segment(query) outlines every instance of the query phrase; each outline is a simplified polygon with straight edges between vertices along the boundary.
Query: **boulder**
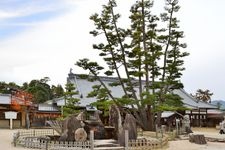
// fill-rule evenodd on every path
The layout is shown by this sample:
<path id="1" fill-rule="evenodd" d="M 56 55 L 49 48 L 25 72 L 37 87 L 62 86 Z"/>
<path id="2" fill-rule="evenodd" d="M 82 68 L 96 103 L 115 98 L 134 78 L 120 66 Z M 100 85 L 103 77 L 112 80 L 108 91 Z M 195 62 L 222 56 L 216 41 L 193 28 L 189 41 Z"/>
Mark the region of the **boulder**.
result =
<path id="1" fill-rule="evenodd" d="M 109 112 L 109 126 L 113 126 L 114 127 L 115 135 L 114 139 L 118 139 L 119 135 L 119 132 L 123 131 L 122 130 L 122 120 L 121 115 L 119 109 L 116 105 L 111 105 Z"/>
<path id="2" fill-rule="evenodd" d="M 77 116 L 75 115 L 73 115 L 68 117 L 64 120 L 63 125 L 62 134 L 60 138 L 59 139 L 59 140 L 64 141 L 72 141 L 76 140 L 73 138 L 75 137 L 74 135 L 75 131 L 79 128 L 81 128 L 81 121 L 76 118 Z"/>
<path id="3" fill-rule="evenodd" d="M 125 130 L 128 130 L 128 135 L 129 135 L 128 139 L 131 140 L 136 140 L 137 138 L 137 130 L 136 119 L 132 116 L 134 115 L 128 114 L 126 114 L 126 115 L 123 126 L 122 130 L 119 131 L 118 142 L 121 146 L 125 146 Z"/>
<path id="4" fill-rule="evenodd" d="M 78 128 L 75 132 L 74 134 L 75 136 L 75 141 L 79 142 L 83 142 L 87 140 L 87 135 L 86 131 L 82 128 Z"/>

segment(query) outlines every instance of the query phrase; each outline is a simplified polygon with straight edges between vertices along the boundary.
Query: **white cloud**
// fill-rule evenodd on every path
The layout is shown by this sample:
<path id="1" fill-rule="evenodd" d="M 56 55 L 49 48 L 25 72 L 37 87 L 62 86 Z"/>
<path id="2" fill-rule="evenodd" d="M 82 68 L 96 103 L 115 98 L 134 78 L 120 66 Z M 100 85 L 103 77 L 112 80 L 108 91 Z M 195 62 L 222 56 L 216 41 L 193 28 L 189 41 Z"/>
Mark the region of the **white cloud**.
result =
<path id="1" fill-rule="evenodd" d="M 4 70 L 8 67 L 8 72 L 4 75 L 0 73 L 0 79 L 3 79 L 7 81 L 13 81 L 16 77 L 16 81 L 20 83 L 36 78 L 41 78 L 45 76 L 49 76 L 54 83 L 65 84 L 66 77 L 68 72 L 69 72 L 69 68 L 74 67 L 74 63 L 79 59 L 86 57 L 96 57 L 93 50 L 91 52 L 92 46 L 92 38 L 89 32 L 91 30 L 91 26 L 88 19 L 91 13 L 92 13 L 90 9 L 88 11 L 83 9 L 76 9 L 64 15 L 38 24 L 39 25 L 28 29 L 24 32 L 6 40 L 0 42 L 1 51 L 0 60 L 3 60 L 5 62 L 0 64 L 0 69 Z M 83 17 L 81 19 L 81 13 Z"/>
<path id="2" fill-rule="evenodd" d="M 81 70 L 73 65 L 79 59 L 86 57 L 92 59 L 99 60 L 96 51 L 92 49 L 92 45 L 95 40 L 88 32 L 93 29 L 93 25 L 89 18 L 90 15 L 101 10 L 101 5 L 107 1 L 105 0 L 66 0 L 67 5 L 71 5 L 68 13 L 53 19 L 36 23 L 28 23 L 31 27 L 24 32 L 8 39 L 2 40 L 0 42 L 0 61 L 1 59 L 0 68 L 1 72 L 0 76 L 0 80 L 7 81 L 14 81 L 20 83 L 36 78 L 41 78 L 45 76 L 49 76 L 54 84 L 59 83 L 63 85 L 66 81 L 67 74 L 70 68 L 75 68 L 73 72 L 79 73 Z M 225 48 L 223 40 L 225 39 L 225 33 L 224 29 L 225 23 L 220 17 L 224 9 L 221 1 L 217 4 L 213 2 L 205 4 L 203 0 L 197 1 L 192 0 L 188 1 L 181 1 L 182 4 L 180 17 L 182 30 L 184 30 L 186 36 L 185 40 L 188 45 L 187 49 L 191 54 L 186 60 L 185 64 L 186 70 L 182 79 L 188 92 L 194 92 L 197 88 L 210 89 L 214 94 L 216 99 L 221 98 L 225 99 L 223 89 L 225 88 L 223 67 L 225 63 L 224 57 Z M 18 15 L 23 15 L 31 13 L 31 9 L 30 8 L 23 12 L 19 11 L 11 14 L 6 12 L 0 12 L 0 19 Z M 126 5 L 127 1 L 119 1 L 126 7 L 121 7 L 118 10 L 128 13 L 129 9 Z M 216 5 L 219 5 L 219 11 L 217 11 Z M 212 7 L 212 10 L 207 10 Z"/>
<path id="3" fill-rule="evenodd" d="M 10 18 L 19 16 L 19 14 L 15 12 L 9 12 L 1 10 L 0 11 L 0 20 Z"/>

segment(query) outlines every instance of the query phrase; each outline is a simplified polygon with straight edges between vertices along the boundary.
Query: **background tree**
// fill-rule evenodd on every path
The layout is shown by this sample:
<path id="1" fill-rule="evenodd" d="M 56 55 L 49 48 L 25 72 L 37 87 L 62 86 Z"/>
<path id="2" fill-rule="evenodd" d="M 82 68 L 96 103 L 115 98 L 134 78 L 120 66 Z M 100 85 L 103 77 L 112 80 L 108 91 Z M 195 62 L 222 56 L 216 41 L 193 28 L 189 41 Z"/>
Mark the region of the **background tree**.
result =
<path id="1" fill-rule="evenodd" d="M 58 84 L 57 86 L 53 85 L 51 87 L 51 91 L 53 98 L 58 98 L 64 96 L 64 90 L 62 86 Z"/>
<path id="2" fill-rule="evenodd" d="M 37 103 L 41 103 L 54 98 L 58 98 L 64 96 L 64 91 L 63 87 L 59 84 L 57 86 L 53 85 L 50 86 L 48 83 L 50 80 L 50 78 L 49 77 L 45 77 L 39 80 L 36 79 L 32 80 L 28 83 L 29 82 L 24 82 L 22 86 L 15 84 L 17 83 L 11 82 L 8 83 L 4 82 L 0 82 L 0 93 L 5 94 L 11 94 L 13 88 L 14 89 L 23 90 L 28 92 L 32 94 L 34 97 L 34 102 Z"/>
<path id="3" fill-rule="evenodd" d="M 38 80 L 34 80 L 30 81 L 26 90 L 27 91 L 33 94 L 34 98 L 34 102 L 37 103 L 42 103 L 48 100 L 52 99 L 51 89 L 49 85 L 47 83 L 49 80 L 49 78 L 45 77 L 45 78 Z"/>
<path id="4" fill-rule="evenodd" d="M 205 89 L 207 90 L 198 89 L 194 95 L 192 94 L 190 94 L 198 100 L 200 100 L 204 102 L 208 102 L 211 103 L 211 97 L 213 94 L 213 93 L 209 91 L 211 90 Z"/>
<path id="5" fill-rule="evenodd" d="M 63 108 L 63 117 L 66 117 L 72 114 L 79 112 L 78 107 L 78 106 L 80 99 L 73 97 L 79 93 L 76 90 L 76 86 L 75 88 L 74 84 L 70 83 L 67 83 L 65 87 L 66 90 L 64 94 L 65 100 L 65 106 Z"/>
<path id="6" fill-rule="evenodd" d="M 183 58 L 189 54 L 181 50 L 186 47 L 186 44 L 180 42 L 183 37 L 183 31 L 179 30 L 178 21 L 174 14 L 179 11 L 178 0 L 166 0 L 165 11 L 159 16 L 152 14 L 151 10 L 153 6 L 153 1 L 147 0 L 139 0 L 130 8 L 131 16 L 130 14 L 131 26 L 127 28 L 122 28 L 118 26 L 119 22 L 120 14 L 115 13 L 115 8 L 117 4 L 115 0 L 109 0 L 108 4 L 103 6 L 102 14 L 93 14 L 90 18 L 94 22 L 96 29 L 90 32 L 94 37 L 99 36 L 105 38 L 102 43 L 94 44 L 93 48 L 99 51 L 99 55 L 102 56 L 108 67 L 105 69 L 96 62 L 89 61 L 89 59 L 84 59 L 80 60 L 75 64 L 84 69 L 89 71 L 101 84 L 100 88 L 103 90 L 98 90 L 93 96 L 101 95 L 103 93 L 108 95 L 108 98 L 104 100 L 106 101 L 110 99 L 120 107 L 129 105 L 132 109 L 132 111 L 140 126 L 145 130 L 152 130 L 153 128 L 155 113 L 157 113 L 157 118 L 156 123 L 159 124 L 161 116 L 161 112 L 165 110 L 176 110 L 181 108 L 182 104 L 179 97 L 171 92 L 173 89 L 177 89 L 184 86 L 179 82 L 184 69 L 183 64 L 184 63 Z M 124 93 L 123 97 L 115 97 L 108 87 L 98 76 L 103 70 L 107 76 L 118 76 L 118 81 L 109 86 L 121 86 Z M 126 75 L 122 79 L 122 73 Z"/>
<path id="7" fill-rule="evenodd" d="M 21 88 L 33 94 L 34 98 L 34 102 L 37 103 L 42 103 L 48 100 L 50 100 L 54 98 L 58 98 L 63 96 L 64 95 L 64 91 L 61 85 L 56 85 L 58 86 L 53 85 L 51 86 L 47 83 L 51 80 L 50 79 L 49 77 L 45 77 L 39 80 L 35 79 L 30 81 L 29 83 L 25 82 Z"/>
<path id="8" fill-rule="evenodd" d="M 217 102 L 216 105 L 218 109 L 221 109 L 222 104 L 219 102 Z"/>
<path id="9" fill-rule="evenodd" d="M 91 88 L 93 88 L 93 91 L 89 93 L 87 97 L 96 97 L 96 99 L 99 100 L 91 104 L 94 106 L 99 110 L 101 110 L 103 112 L 103 116 L 107 117 L 108 115 L 109 117 L 109 109 L 110 107 L 113 103 L 112 99 L 111 101 L 108 95 L 108 93 L 106 89 L 101 87 L 101 85 L 95 85 Z"/>
<path id="10" fill-rule="evenodd" d="M 7 82 L 0 82 L 0 93 L 5 94 L 11 94 L 11 90 L 14 89 L 20 89 L 20 86 L 13 82 L 5 83 Z"/>

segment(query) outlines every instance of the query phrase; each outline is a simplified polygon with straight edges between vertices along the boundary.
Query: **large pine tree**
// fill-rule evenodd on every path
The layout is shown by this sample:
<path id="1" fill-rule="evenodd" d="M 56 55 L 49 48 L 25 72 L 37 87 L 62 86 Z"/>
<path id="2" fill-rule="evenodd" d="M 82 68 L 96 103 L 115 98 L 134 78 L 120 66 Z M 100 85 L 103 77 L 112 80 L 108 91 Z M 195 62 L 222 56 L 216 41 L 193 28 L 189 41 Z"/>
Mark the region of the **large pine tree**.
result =
<path id="1" fill-rule="evenodd" d="M 186 48 L 186 44 L 180 42 L 184 36 L 178 25 L 179 22 L 175 15 L 179 8 L 177 0 L 166 0 L 165 7 L 165 12 L 161 13 L 159 16 L 152 14 L 153 1 L 149 0 L 139 0 L 130 8 L 130 19 L 131 23 L 130 27 L 122 28 L 118 26 L 120 15 L 115 12 L 115 8 L 117 4 L 115 0 L 109 0 L 108 5 L 103 5 L 103 9 L 101 13 L 92 15 L 89 19 L 93 20 L 96 29 L 90 32 L 94 36 L 100 36 L 105 38 L 106 41 L 93 45 L 93 48 L 99 51 L 99 55 L 102 56 L 109 68 L 105 69 L 96 62 L 93 62 L 88 59 L 81 59 L 75 64 L 86 70 L 89 70 L 101 84 L 100 88 L 105 90 L 97 90 L 100 92 L 102 91 L 122 109 L 122 105 L 129 105 L 132 109 L 132 111 L 140 126 L 145 130 L 152 130 L 154 127 L 154 123 L 159 124 L 162 110 L 175 110 L 180 109 L 182 105 L 179 96 L 172 94 L 171 91 L 182 87 L 182 83 L 180 83 L 181 73 L 184 69 L 183 64 L 184 63 L 183 58 L 189 54 L 181 49 Z M 121 86 L 125 95 L 116 98 L 98 76 L 103 70 L 107 76 L 118 76 L 118 82 L 111 85 L 115 86 Z M 126 75 L 122 79 L 122 73 Z M 157 114 L 157 119 L 155 120 L 155 114 Z M 136 90 L 137 86 L 139 90 Z"/>

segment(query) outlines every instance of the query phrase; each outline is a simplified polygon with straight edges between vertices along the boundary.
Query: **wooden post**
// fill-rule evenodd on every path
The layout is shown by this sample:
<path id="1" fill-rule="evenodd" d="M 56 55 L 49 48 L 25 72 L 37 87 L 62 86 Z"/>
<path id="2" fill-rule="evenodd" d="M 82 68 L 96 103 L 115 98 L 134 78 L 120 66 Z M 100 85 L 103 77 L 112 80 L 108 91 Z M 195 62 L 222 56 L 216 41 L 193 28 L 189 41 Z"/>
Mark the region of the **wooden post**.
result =
<path id="1" fill-rule="evenodd" d="M 128 150 L 129 146 L 128 148 L 129 136 L 128 130 L 125 130 L 125 150 Z"/>
<path id="2" fill-rule="evenodd" d="M 17 133 L 14 133 L 13 139 L 14 147 L 16 147 L 18 136 L 19 138 L 19 132 L 15 132 Z"/>
<path id="3" fill-rule="evenodd" d="M 11 117 L 10 122 L 10 129 L 13 129 L 13 119 Z"/>
<path id="4" fill-rule="evenodd" d="M 179 121 L 180 120 L 176 119 L 176 136 L 180 135 L 179 134 Z"/>
<path id="5" fill-rule="evenodd" d="M 158 138 L 158 128 L 157 123 L 155 128 L 156 130 L 156 138 Z"/>
<path id="6" fill-rule="evenodd" d="M 92 150 L 94 150 L 94 131 L 92 129 L 90 132 L 90 145 L 91 143 L 90 148 Z"/>
<path id="7" fill-rule="evenodd" d="M 48 146 L 49 140 L 47 139 L 45 139 L 46 145 L 45 144 L 46 148 L 45 146 L 46 150 L 48 150 Z"/>

